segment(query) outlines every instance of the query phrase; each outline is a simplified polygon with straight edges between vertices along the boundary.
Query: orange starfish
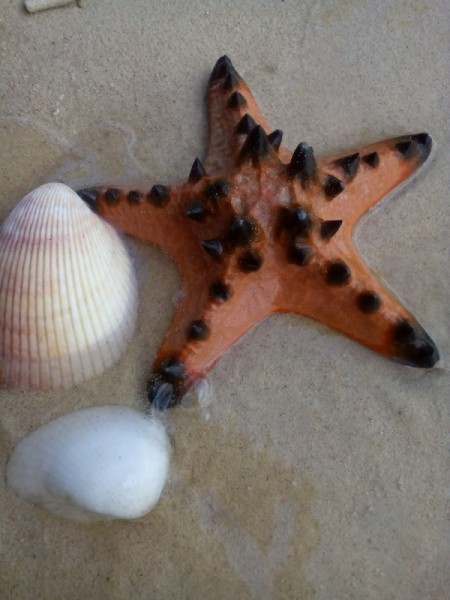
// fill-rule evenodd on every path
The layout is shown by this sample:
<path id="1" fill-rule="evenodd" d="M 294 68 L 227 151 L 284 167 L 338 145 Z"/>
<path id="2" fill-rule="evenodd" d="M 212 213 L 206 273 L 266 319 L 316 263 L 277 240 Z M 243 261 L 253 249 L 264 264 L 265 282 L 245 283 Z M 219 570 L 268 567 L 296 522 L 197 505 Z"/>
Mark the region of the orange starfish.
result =
<path id="1" fill-rule="evenodd" d="M 172 256 L 180 269 L 184 293 L 154 362 L 148 388 L 149 400 L 160 409 L 177 403 L 188 388 L 208 372 L 220 357 L 251 327 L 274 312 L 292 312 L 311 317 L 329 325 L 382 354 L 416 367 L 432 367 L 440 357 L 437 348 L 419 323 L 377 279 L 364 263 L 352 241 L 352 231 L 361 216 L 419 167 L 429 155 L 432 143 L 427 133 L 398 137 L 349 152 L 316 160 L 311 146 L 300 143 L 293 154 L 281 145 L 282 131 L 269 129 L 246 83 L 238 75 L 227 55 L 216 62 L 208 83 L 209 141 L 204 163 L 195 160 L 187 181 L 168 186 L 156 185 L 151 188 L 102 186 L 78 191 L 80 196 L 111 223 L 128 234 L 162 248 Z"/>

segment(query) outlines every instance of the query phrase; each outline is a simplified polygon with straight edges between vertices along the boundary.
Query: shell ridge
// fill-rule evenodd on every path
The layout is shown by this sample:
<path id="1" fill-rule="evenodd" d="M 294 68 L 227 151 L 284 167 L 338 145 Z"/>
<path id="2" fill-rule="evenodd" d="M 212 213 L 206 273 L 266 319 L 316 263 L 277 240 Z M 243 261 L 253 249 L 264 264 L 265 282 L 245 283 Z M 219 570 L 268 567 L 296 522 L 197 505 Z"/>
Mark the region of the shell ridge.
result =
<path id="1" fill-rule="evenodd" d="M 16 265 L 13 269 L 14 288 L 12 304 L 13 318 L 10 326 L 20 333 L 21 329 L 20 318 L 23 304 L 21 296 L 21 292 L 22 286 L 26 280 L 24 271 L 19 271 L 19 269 Z M 24 372 L 22 368 L 21 351 L 21 344 L 19 340 L 24 336 L 17 334 L 17 342 L 19 346 L 15 352 L 16 342 L 13 337 L 11 346 L 12 352 L 11 361 L 13 368 L 13 380 L 20 386 L 30 386 L 31 371 Z M 22 230 L 25 235 L 25 240 L 32 236 L 34 230 L 43 220 L 43 216 L 38 204 L 29 201 L 30 208 L 35 210 L 33 219 L 23 223 L 25 217 L 21 214 Z M 17 237 L 16 255 L 18 262 L 23 268 L 26 257 L 27 244 L 24 240 Z M 35 278 L 36 270 L 32 268 L 33 260 L 37 255 L 36 248 L 33 246 L 30 254 L 29 271 Z"/>
<path id="2" fill-rule="evenodd" d="M 11 334 L 11 330 L 12 314 L 8 319 L 8 313 L 11 309 L 11 295 L 10 290 L 12 283 L 13 272 L 9 263 L 11 262 L 11 250 L 14 245 L 14 239 L 6 234 L 4 226 L 7 222 L 6 220 L 0 231 L 0 243 L 6 241 L 5 250 L 0 256 L 0 273 L 7 273 L 0 278 L 0 300 L 1 304 L 0 325 L 1 344 L 0 349 L 0 384 L 6 382 L 8 378 L 10 370 L 10 360 L 7 360 L 6 351 L 9 341 L 9 348 L 12 343 Z"/>
<path id="3" fill-rule="evenodd" d="M 60 219 L 52 219 L 51 208 L 46 202 L 43 207 L 44 219 L 44 229 L 43 233 L 44 241 L 42 245 L 42 266 L 43 270 L 41 279 L 43 283 L 42 292 L 43 330 L 46 343 L 47 353 L 50 358 L 50 362 L 47 375 L 49 379 L 48 385 L 52 388 L 58 385 L 60 370 L 54 363 L 53 357 L 56 353 L 57 343 L 55 338 L 53 317 L 54 313 L 54 306 L 53 287 L 51 263 L 52 257 L 52 250 L 58 242 L 58 226 L 61 221 Z M 54 235 L 55 228 L 57 233 L 55 242 Z"/>
<path id="4" fill-rule="evenodd" d="M 20 295 L 20 289 L 24 287 L 28 290 L 29 295 L 32 297 L 34 292 L 28 282 L 33 281 L 34 274 L 31 268 L 33 253 L 27 253 L 23 237 L 15 236 L 15 254 L 19 263 L 22 267 L 21 276 L 17 267 L 11 268 L 11 274 L 14 279 L 14 291 L 12 295 L 13 299 L 17 298 L 18 302 L 13 300 L 12 311 L 17 313 L 19 320 L 23 311 L 23 303 Z M 31 353 L 30 340 L 30 335 L 27 343 L 29 356 L 25 357 L 22 353 L 22 348 L 19 350 L 20 354 L 14 359 L 14 348 L 11 353 L 12 357 L 11 365 L 13 373 L 17 373 L 18 381 L 18 385 L 31 385 L 33 371 L 30 367 L 34 367 L 35 362 Z M 22 228 L 22 232 L 26 239 L 32 235 L 33 225 L 34 220 L 39 218 L 38 205 L 30 203 L 33 219 L 28 222 L 23 223 L 23 213 L 19 213 L 19 218 L 15 220 L 20 222 Z M 19 332 L 25 324 L 23 331 L 27 331 L 31 321 L 29 313 L 29 303 L 27 303 L 24 324 L 19 322 Z M 27 361 L 28 367 L 27 371 L 22 373 L 19 366 L 21 359 Z M 11 332 L 16 321 L 15 317 L 11 319 Z M 36 333 L 36 328 L 32 326 L 29 330 L 31 334 Z M 11 346 L 13 349 L 13 344 L 11 341 Z M 15 379 L 16 375 L 11 375 Z"/>
<path id="5" fill-rule="evenodd" d="M 92 372 L 86 359 L 92 358 L 88 350 L 86 353 L 86 342 L 87 338 L 85 329 L 86 325 L 85 321 L 82 317 L 81 308 L 83 304 L 83 285 L 79 286 L 80 270 L 78 264 L 79 256 L 78 245 L 80 233 L 78 219 L 74 222 L 70 221 L 73 231 L 73 235 L 76 245 L 70 252 L 66 252 L 65 261 L 71 268 L 66 268 L 66 273 L 69 274 L 67 291 L 68 297 L 68 305 L 70 316 L 71 328 L 75 344 L 78 367 L 80 374 L 74 373 L 74 385 L 80 380 L 91 377 Z"/>
<path id="6" fill-rule="evenodd" d="M 96 258 L 103 263 L 105 272 L 111 269 L 112 263 L 120 276 L 112 278 L 106 278 L 102 284 L 101 289 L 96 296 L 96 301 L 100 301 L 101 296 L 104 304 L 100 307 L 100 312 L 105 322 L 112 318 L 119 319 L 117 326 L 110 336 L 105 336 L 105 326 L 103 322 L 103 336 L 98 338 L 99 351 L 103 357 L 105 362 L 109 364 L 120 356 L 123 348 L 128 342 L 131 336 L 130 332 L 134 327 L 135 318 L 130 322 L 126 315 L 130 312 L 136 314 L 136 299 L 135 286 L 133 285 L 134 273 L 132 273 L 128 254 L 121 241 L 118 233 L 108 224 L 102 221 L 102 225 L 112 234 L 105 239 L 103 246 L 96 254 Z M 113 304 L 110 299 L 115 297 L 117 301 Z M 129 307 L 130 311 L 123 309 Z"/>
<path id="7" fill-rule="evenodd" d="M 122 246 L 119 235 L 116 231 L 117 238 L 113 240 L 113 255 L 117 257 L 117 261 L 121 266 L 122 281 L 117 280 L 115 284 L 117 286 L 123 306 L 127 306 L 127 310 L 122 311 L 122 317 L 119 322 L 119 325 L 115 334 L 115 341 L 112 347 L 116 348 L 116 352 L 120 352 L 120 348 L 124 346 L 130 341 L 137 318 L 137 288 L 132 284 L 135 279 L 134 267 L 128 259 L 127 261 L 126 249 Z M 115 311 L 119 311 L 119 306 L 117 306 Z"/>
<path id="8" fill-rule="evenodd" d="M 87 312 L 85 325 L 89 325 L 89 333 L 86 329 L 86 346 L 88 349 L 96 372 L 100 372 L 105 369 L 113 363 L 111 356 L 105 356 L 102 347 L 101 341 L 107 334 L 107 321 L 104 309 L 104 282 L 115 281 L 115 277 L 108 277 L 100 279 L 92 277 L 95 268 L 104 273 L 108 271 L 107 265 L 102 265 L 102 261 L 103 247 L 110 247 L 110 238 L 104 238 L 101 244 L 96 244 L 93 236 L 89 236 L 86 241 L 87 245 L 86 250 L 82 258 L 84 266 L 83 273 L 88 280 L 84 280 L 82 284 L 84 290 L 86 285 L 94 291 L 92 299 L 92 306 Z M 103 222 L 99 221 L 98 226 L 103 228 Z M 91 318 L 93 314 L 97 315 L 96 319 Z"/>

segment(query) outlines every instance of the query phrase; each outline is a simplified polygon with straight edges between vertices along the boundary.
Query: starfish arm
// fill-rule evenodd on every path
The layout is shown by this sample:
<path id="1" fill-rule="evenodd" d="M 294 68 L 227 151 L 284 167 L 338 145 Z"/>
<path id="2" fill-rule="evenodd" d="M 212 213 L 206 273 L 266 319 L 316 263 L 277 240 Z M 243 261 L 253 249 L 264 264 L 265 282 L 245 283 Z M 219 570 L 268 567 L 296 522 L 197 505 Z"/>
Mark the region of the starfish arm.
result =
<path id="1" fill-rule="evenodd" d="M 135 187 L 107 186 L 78 190 L 80 197 L 98 214 L 122 232 L 143 241 L 159 247 L 171 255 L 176 261 L 181 271 L 188 271 L 192 264 L 200 264 L 204 258 L 193 234 L 189 220 L 186 216 L 183 201 L 183 189 L 186 183 L 169 187 L 156 185 L 151 188 Z"/>
<path id="2" fill-rule="evenodd" d="M 167 333 L 154 360 L 149 386 L 149 395 L 153 405 L 175 404 L 188 389 L 207 374 L 222 355 L 248 330 L 271 313 L 272 299 L 272 288 L 270 284 L 264 293 L 264 284 L 256 288 L 245 281 L 243 275 L 239 274 L 224 281 L 213 268 L 205 272 L 198 272 L 196 278 L 192 278 L 182 286 L 182 299 L 174 314 Z"/>
<path id="3" fill-rule="evenodd" d="M 225 171 L 236 166 L 236 162 L 246 136 L 255 125 L 261 126 L 267 135 L 272 131 L 263 116 L 249 88 L 236 71 L 228 57 L 224 56 L 217 61 L 210 78 L 207 93 L 207 104 L 209 120 L 209 135 L 205 163 L 206 170 L 211 173 Z M 273 141 L 278 151 L 281 140 L 282 133 L 277 131 Z M 286 160 L 289 160 L 290 153 L 286 153 Z M 285 149 L 280 149 L 281 156 Z"/>
<path id="4" fill-rule="evenodd" d="M 438 350 L 432 340 L 413 316 L 400 302 L 375 276 L 356 253 L 349 239 L 346 245 L 339 245 L 339 260 L 329 260 L 325 253 L 316 259 L 312 259 L 308 267 L 292 267 L 283 272 L 283 281 L 278 306 L 279 311 L 288 311 L 310 317 L 330 326 L 383 355 L 416 367 L 432 367 L 439 358 Z M 333 249 L 329 255 L 337 257 Z M 301 269 L 302 276 L 298 276 Z"/>
<path id="5" fill-rule="evenodd" d="M 348 227 L 352 226 L 373 206 L 381 200 L 392 190 L 411 175 L 423 164 L 430 154 L 432 143 L 430 136 L 424 133 L 398 137 L 383 141 L 355 150 L 319 159 L 318 164 L 325 181 L 325 187 L 331 183 L 331 193 L 327 200 L 326 204 L 321 207 L 321 215 L 327 219 L 344 219 Z"/>

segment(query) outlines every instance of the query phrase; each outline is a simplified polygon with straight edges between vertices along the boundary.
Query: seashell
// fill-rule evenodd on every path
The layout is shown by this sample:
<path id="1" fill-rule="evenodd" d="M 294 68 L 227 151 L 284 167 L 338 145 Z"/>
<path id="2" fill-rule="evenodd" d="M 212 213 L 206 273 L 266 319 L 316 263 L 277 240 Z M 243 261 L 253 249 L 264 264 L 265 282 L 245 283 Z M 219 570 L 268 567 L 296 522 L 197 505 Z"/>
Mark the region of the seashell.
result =
<path id="1" fill-rule="evenodd" d="M 54 514 L 79 521 L 92 521 L 106 519 L 135 519 L 143 516 L 155 505 L 159 498 L 167 478 L 170 454 L 170 443 L 164 427 L 160 421 L 128 407 L 114 406 L 101 406 L 78 411 L 61 417 L 37 429 L 17 445 L 7 465 L 7 483 L 19 496 L 42 506 Z"/>
<path id="2" fill-rule="evenodd" d="M 134 272 L 124 244 L 116 231 L 92 212 L 73 190 L 61 183 L 50 183 L 33 190 L 15 207 L 0 229 L 0 384 L 7 387 L 50 390 L 71 387 L 103 371 L 118 360 L 133 332 L 137 305 L 137 287 Z"/>
<path id="3" fill-rule="evenodd" d="M 55 8 L 66 6 L 70 4 L 74 3 L 74 0 L 25 0 L 25 7 L 28 12 L 33 13 Z M 83 0 L 77 0 L 77 6 L 83 6 L 84 4 Z"/>

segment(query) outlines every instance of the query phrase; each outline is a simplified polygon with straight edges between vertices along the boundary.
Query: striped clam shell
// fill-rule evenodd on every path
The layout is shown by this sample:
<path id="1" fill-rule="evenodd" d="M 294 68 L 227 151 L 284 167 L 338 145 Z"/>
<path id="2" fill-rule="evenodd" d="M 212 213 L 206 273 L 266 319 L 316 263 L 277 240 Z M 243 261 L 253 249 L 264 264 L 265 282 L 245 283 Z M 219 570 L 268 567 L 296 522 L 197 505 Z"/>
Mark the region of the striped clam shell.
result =
<path id="1" fill-rule="evenodd" d="M 137 305 L 137 293 L 135 275 L 125 247 L 116 231 L 92 212 L 72 189 L 60 183 L 48 183 L 30 192 L 13 210 L 0 228 L 0 384 L 9 388 L 51 390 L 71 387 L 102 372 L 118 360 L 133 332 Z"/>

